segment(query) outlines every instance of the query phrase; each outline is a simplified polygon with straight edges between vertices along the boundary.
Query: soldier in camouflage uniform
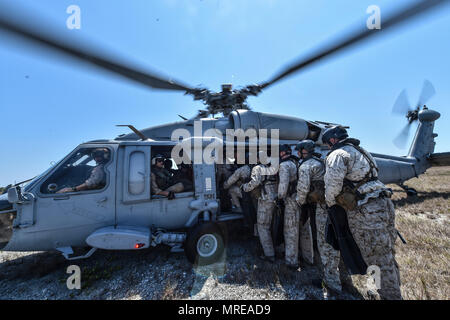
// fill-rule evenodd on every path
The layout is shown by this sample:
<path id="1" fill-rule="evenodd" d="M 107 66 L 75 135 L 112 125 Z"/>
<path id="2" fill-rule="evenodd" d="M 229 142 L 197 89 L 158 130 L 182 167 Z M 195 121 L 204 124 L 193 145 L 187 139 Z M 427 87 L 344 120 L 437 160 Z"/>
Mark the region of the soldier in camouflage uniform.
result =
<path id="1" fill-rule="evenodd" d="M 372 156 L 359 146 L 359 140 L 349 138 L 346 130 L 340 127 L 333 127 L 326 130 L 322 139 L 324 143 L 330 146 L 331 150 L 326 159 L 326 172 L 324 177 L 325 187 L 325 199 L 328 206 L 340 205 L 347 210 L 349 227 L 365 261 L 368 266 L 374 265 L 379 267 L 381 271 L 381 287 L 378 291 L 381 299 L 401 299 L 400 281 L 398 267 L 395 258 L 394 243 L 395 239 L 393 233 L 395 229 L 394 208 L 390 198 L 391 193 L 382 182 L 378 181 L 378 169 Z M 356 193 L 356 203 L 348 196 Z"/>
<path id="2" fill-rule="evenodd" d="M 260 189 L 260 197 L 258 198 L 257 213 L 257 230 L 264 253 L 260 258 L 273 262 L 275 261 L 275 252 L 270 228 L 274 210 L 275 208 L 275 200 L 277 196 L 277 190 L 278 190 L 276 173 L 278 168 L 263 164 L 259 164 L 252 168 L 250 181 L 242 185 L 243 191 L 250 192 L 258 188 Z M 261 159 L 260 152 L 257 157 Z"/>
<path id="3" fill-rule="evenodd" d="M 295 189 L 297 182 L 297 161 L 291 154 L 291 149 L 289 145 L 282 145 L 280 149 L 279 182 L 278 186 L 277 201 L 284 204 L 284 227 L 285 249 L 285 262 L 287 266 L 294 269 L 298 269 L 299 228 L 300 217 L 299 208 L 295 200 L 296 194 Z"/>
<path id="4" fill-rule="evenodd" d="M 232 175 L 224 182 L 223 187 L 226 191 L 228 188 L 228 193 L 230 194 L 233 207 L 233 211 L 238 213 L 242 212 L 241 204 L 239 199 L 242 198 L 241 185 L 250 178 L 251 174 L 251 167 L 247 164 L 240 167 L 234 171 Z M 249 158 L 247 157 L 246 161 Z"/>
<path id="5" fill-rule="evenodd" d="M 237 166 L 237 155 L 235 150 L 235 154 L 234 159 L 227 158 L 225 154 L 223 156 L 222 162 L 216 164 L 217 172 L 216 171 L 216 176 L 218 180 L 218 184 L 221 185 L 229 178 L 238 167 Z"/>
<path id="6" fill-rule="evenodd" d="M 85 182 L 80 185 L 72 187 L 67 187 L 62 189 L 57 192 L 58 193 L 76 192 L 86 190 L 100 189 L 104 187 L 106 183 L 106 175 L 105 171 L 104 166 L 108 161 L 110 157 L 109 149 L 105 148 L 97 148 L 92 151 L 91 156 L 96 162 L 96 166 L 92 170 L 89 177 Z"/>
<path id="7" fill-rule="evenodd" d="M 151 193 L 157 195 L 168 196 L 170 200 L 174 197 L 173 194 L 175 193 L 184 192 L 184 186 L 182 182 L 180 182 L 173 184 L 172 178 L 172 174 L 164 167 L 164 162 L 165 158 L 161 155 L 157 155 L 152 159 L 151 182 Z"/>
<path id="8" fill-rule="evenodd" d="M 296 201 L 300 207 L 307 203 L 314 203 L 316 206 L 315 217 L 317 236 L 317 244 L 320 255 L 323 271 L 323 280 L 325 287 L 334 291 L 339 294 L 342 290 L 339 271 L 341 272 L 342 277 L 351 283 L 351 280 L 343 265 L 339 265 L 340 261 L 340 252 L 336 250 L 329 244 L 325 241 L 325 231 L 327 220 L 327 211 L 326 206 L 322 198 L 322 189 L 319 183 L 323 182 L 325 171 L 325 165 L 319 154 L 314 154 L 315 144 L 312 140 L 305 140 L 296 145 L 295 149 L 302 160 L 298 170 L 298 180 Z M 316 192 L 314 197 L 310 192 Z"/>

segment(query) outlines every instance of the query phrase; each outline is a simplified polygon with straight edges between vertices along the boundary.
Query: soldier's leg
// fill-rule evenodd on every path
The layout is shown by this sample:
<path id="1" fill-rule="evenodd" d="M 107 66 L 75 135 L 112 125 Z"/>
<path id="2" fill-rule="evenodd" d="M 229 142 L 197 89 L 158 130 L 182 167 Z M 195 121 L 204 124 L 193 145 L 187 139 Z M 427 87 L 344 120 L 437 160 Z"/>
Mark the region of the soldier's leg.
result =
<path id="1" fill-rule="evenodd" d="M 338 268 L 339 270 L 339 276 L 341 284 L 341 286 L 349 288 L 349 287 L 353 287 L 353 281 L 350 274 L 349 274 L 346 266 L 341 256 L 340 256 Z"/>
<path id="2" fill-rule="evenodd" d="M 325 282 L 326 286 L 338 292 L 340 292 L 342 289 L 339 273 L 340 252 L 334 249 L 331 245 L 326 242 L 325 237 L 325 232 L 327 217 L 327 212 L 322 206 L 318 204 L 316 210 L 317 241 L 319 251 L 321 258 L 323 270 L 323 281 Z"/>
<path id="3" fill-rule="evenodd" d="M 170 192 L 179 193 L 184 191 L 184 187 L 183 183 L 180 182 L 176 184 L 171 186 L 164 191 L 166 191 Z"/>
<path id="4" fill-rule="evenodd" d="M 228 192 L 231 197 L 231 199 L 232 205 L 238 208 L 242 208 L 241 207 L 239 199 L 242 198 L 242 195 L 239 187 L 235 185 L 233 185 L 229 188 Z"/>
<path id="5" fill-rule="evenodd" d="M 268 257 L 274 257 L 275 255 L 273 243 L 270 229 L 274 207 L 274 203 L 270 201 L 266 201 L 261 199 L 260 198 L 258 202 L 257 221 L 258 233 L 260 240 L 262 246 L 264 251 L 264 255 Z"/>
<path id="6" fill-rule="evenodd" d="M 285 259 L 287 264 L 298 266 L 299 232 L 299 209 L 296 201 L 289 197 L 285 200 L 284 223 L 284 228 L 285 250 Z"/>
<path id="7" fill-rule="evenodd" d="M 356 211 L 348 212 L 348 220 L 351 231 L 365 261 L 369 267 L 375 268 L 380 270 L 380 288 L 378 291 L 380 298 L 392 300 L 402 299 L 401 294 L 398 268 L 395 261 L 392 239 L 388 226 L 389 214 L 386 199 L 382 198 L 379 198 L 370 200 Z"/>
<path id="8" fill-rule="evenodd" d="M 401 284 L 400 279 L 399 269 L 397 261 L 395 259 L 395 245 L 397 237 L 397 230 L 395 226 L 395 209 L 394 205 L 391 200 L 392 199 L 386 198 L 386 203 L 388 215 L 388 229 L 390 234 L 392 245 L 393 252 L 394 262 L 396 266 L 396 270 L 398 274 L 399 283 Z"/>

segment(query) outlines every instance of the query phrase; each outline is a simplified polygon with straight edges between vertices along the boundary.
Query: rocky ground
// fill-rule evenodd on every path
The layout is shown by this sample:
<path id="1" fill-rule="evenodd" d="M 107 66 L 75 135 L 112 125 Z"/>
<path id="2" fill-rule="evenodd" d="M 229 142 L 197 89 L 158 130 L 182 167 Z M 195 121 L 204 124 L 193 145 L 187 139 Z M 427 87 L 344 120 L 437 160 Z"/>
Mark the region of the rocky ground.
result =
<path id="1" fill-rule="evenodd" d="M 274 264 L 258 260 L 257 255 L 258 242 L 256 238 L 235 233 L 229 241 L 228 247 L 221 262 L 209 266 L 193 267 L 187 260 L 184 253 L 171 253 L 169 247 L 160 247 L 141 251 L 125 252 L 98 251 L 89 259 L 70 262 L 57 253 L 34 252 L 30 253 L 0 253 L 0 299 L 179 299 L 322 299 L 322 290 L 310 282 L 319 277 L 317 267 L 304 264 L 299 271 L 293 271 L 285 267 L 280 259 Z M 67 267 L 72 264 L 80 266 L 82 277 L 81 282 L 82 290 L 69 290 L 66 285 L 66 281 L 69 276 L 66 272 Z M 354 299 L 350 294 L 345 298 Z"/>
<path id="2" fill-rule="evenodd" d="M 229 225 L 230 234 L 228 247 L 221 262 L 205 267 L 193 267 L 187 260 L 184 253 L 171 253 L 168 247 L 160 247 L 140 251 L 124 252 L 97 251 L 91 258 L 85 260 L 67 261 L 57 252 L 0 252 L 0 299 L 147 299 L 323 299 L 322 290 L 312 282 L 319 277 L 318 267 L 302 263 L 298 272 L 287 269 L 279 259 L 274 265 L 257 259 L 259 247 L 257 238 L 244 234 L 238 225 Z M 396 186 L 394 199 L 397 211 L 397 227 L 409 242 L 405 246 L 397 239 L 397 259 L 400 265 L 403 296 L 408 299 L 450 299 L 450 230 L 449 226 L 450 204 L 450 167 L 432 169 L 419 179 L 412 179 L 407 183 L 419 191 L 418 196 L 408 199 Z M 66 272 L 68 265 L 77 264 L 81 270 L 81 290 L 69 290 L 65 282 L 69 276 Z M 366 299 L 366 278 L 358 276 L 352 278 L 361 294 L 344 293 L 343 299 Z"/>

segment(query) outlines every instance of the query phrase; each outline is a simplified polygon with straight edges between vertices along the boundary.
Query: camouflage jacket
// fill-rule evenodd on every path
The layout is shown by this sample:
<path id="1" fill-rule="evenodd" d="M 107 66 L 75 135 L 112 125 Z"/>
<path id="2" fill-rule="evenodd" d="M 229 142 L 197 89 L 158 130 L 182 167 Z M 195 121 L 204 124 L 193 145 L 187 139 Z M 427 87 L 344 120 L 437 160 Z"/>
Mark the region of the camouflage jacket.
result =
<path id="1" fill-rule="evenodd" d="M 365 179 L 371 167 L 366 157 L 368 157 L 376 165 L 375 161 L 372 156 L 368 152 L 361 148 L 365 155 L 365 156 L 354 147 L 346 144 L 329 153 L 326 159 L 326 170 L 324 178 L 325 186 L 325 199 L 328 206 L 336 205 L 335 198 L 342 190 L 344 178 L 354 182 L 358 182 Z M 377 179 L 363 184 L 357 189 L 360 194 L 364 195 L 363 199 L 358 201 L 358 205 L 361 205 L 365 203 L 371 198 L 377 198 L 382 191 L 386 190 L 386 186 L 380 181 Z M 378 174 L 377 171 L 374 167 L 372 170 L 372 176 L 377 178 Z"/>
<path id="2" fill-rule="evenodd" d="M 288 194 L 289 184 L 297 182 L 297 164 L 292 160 L 285 160 L 280 163 L 279 168 L 279 173 L 278 196 L 279 199 L 284 199 L 291 196 L 293 194 Z"/>
<path id="3" fill-rule="evenodd" d="M 251 177 L 249 182 L 242 185 L 242 189 L 246 192 L 250 192 L 258 187 L 261 187 L 261 200 L 272 201 L 277 197 L 277 177 L 278 167 L 271 167 L 261 164 L 254 167 L 251 172 Z"/>
<path id="4" fill-rule="evenodd" d="M 310 192 L 311 186 L 311 181 L 319 181 L 324 179 L 325 169 L 325 165 L 320 161 L 315 158 L 310 158 L 300 164 L 298 171 L 298 176 L 297 191 L 296 200 L 299 205 L 302 205 L 306 203 L 308 193 Z"/>
<path id="5" fill-rule="evenodd" d="M 225 190 L 226 189 L 230 188 L 232 185 L 236 184 L 239 186 L 246 180 L 251 176 L 251 171 L 250 166 L 246 165 L 242 166 L 236 170 L 234 172 L 225 182 L 223 186 Z"/>

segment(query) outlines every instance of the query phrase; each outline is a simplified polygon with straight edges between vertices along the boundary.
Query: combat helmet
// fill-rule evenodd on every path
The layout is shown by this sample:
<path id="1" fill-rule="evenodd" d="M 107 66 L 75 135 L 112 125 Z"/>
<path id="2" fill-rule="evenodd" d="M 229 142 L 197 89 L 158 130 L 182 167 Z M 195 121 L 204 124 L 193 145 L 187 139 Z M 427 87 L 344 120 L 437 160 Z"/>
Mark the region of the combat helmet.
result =
<path id="1" fill-rule="evenodd" d="M 109 150 L 106 148 L 96 148 L 90 154 L 93 159 L 100 158 L 101 158 L 101 163 L 105 163 L 109 158 Z"/>
<path id="2" fill-rule="evenodd" d="M 301 141 L 296 145 L 295 150 L 300 152 L 301 155 L 303 149 L 307 150 L 308 154 L 307 158 L 312 157 L 312 156 L 315 150 L 315 145 L 314 141 L 310 140 L 305 140 Z M 301 157 L 303 157 L 302 155 Z"/>
<path id="3" fill-rule="evenodd" d="M 162 159 L 164 162 L 165 158 L 163 155 L 159 154 L 157 154 L 154 158 L 153 156 L 151 163 L 152 165 L 156 165 L 156 161 L 159 159 Z"/>
<path id="4" fill-rule="evenodd" d="M 322 136 L 322 141 L 324 144 L 328 144 L 331 138 L 335 138 L 339 140 L 341 140 L 347 138 L 348 138 L 348 134 L 345 128 L 344 128 L 340 126 L 334 126 L 330 128 L 327 128 L 324 132 Z"/>
<path id="5" fill-rule="evenodd" d="M 279 151 L 279 152 L 283 152 L 283 151 L 290 154 L 292 153 L 292 151 L 291 147 L 287 144 L 284 144 L 280 146 Z"/>

